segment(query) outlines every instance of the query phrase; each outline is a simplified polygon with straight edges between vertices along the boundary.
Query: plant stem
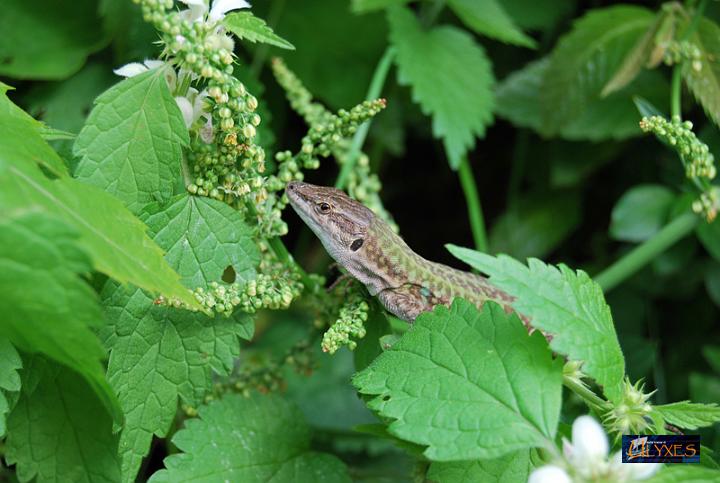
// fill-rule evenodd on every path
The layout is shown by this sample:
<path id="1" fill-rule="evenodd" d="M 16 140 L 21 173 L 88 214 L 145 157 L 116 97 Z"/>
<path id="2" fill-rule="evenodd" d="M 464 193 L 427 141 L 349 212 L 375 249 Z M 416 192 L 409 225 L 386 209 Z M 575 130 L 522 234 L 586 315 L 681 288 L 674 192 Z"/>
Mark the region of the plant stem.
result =
<path id="1" fill-rule="evenodd" d="M 671 96 L 671 119 L 681 119 L 681 94 L 682 66 L 678 64 L 674 66 L 672 73 Z"/>
<path id="2" fill-rule="evenodd" d="M 678 241 L 688 235 L 694 228 L 698 221 L 697 215 L 688 212 L 674 219 L 651 238 L 638 246 L 599 274 L 594 279 L 603 289 L 607 293 L 643 267 Z"/>
<path id="3" fill-rule="evenodd" d="M 572 378 L 567 377 L 563 377 L 563 384 L 575 394 L 580 397 L 583 401 L 600 415 L 603 415 L 608 409 L 608 402 L 597 395 L 586 386 Z"/>
<path id="4" fill-rule="evenodd" d="M 367 121 L 358 128 L 353 137 L 345 163 L 342 166 L 334 187 L 341 189 L 345 189 L 349 175 L 352 171 L 359 156 L 360 150 L 367 136 L 371 121 Z M 379 61 L 377 65 L 367 92 L 366 100 L 373 100 L 378 98 L 381 93 L 391 65 L 395 54 L 393 47 L 388 47 Z"/>
<path id="5" fill-rule="evenodd" d="M 458 173 L 463 191 L 466 200 L 468 215 L 475 244 L 477 250 L 483 252 L 487 251 L 487 240 L 484 219 L 475 181 L 473 174 L 468 161 L 467 156 L 463 156 L 458 169 Z"/>

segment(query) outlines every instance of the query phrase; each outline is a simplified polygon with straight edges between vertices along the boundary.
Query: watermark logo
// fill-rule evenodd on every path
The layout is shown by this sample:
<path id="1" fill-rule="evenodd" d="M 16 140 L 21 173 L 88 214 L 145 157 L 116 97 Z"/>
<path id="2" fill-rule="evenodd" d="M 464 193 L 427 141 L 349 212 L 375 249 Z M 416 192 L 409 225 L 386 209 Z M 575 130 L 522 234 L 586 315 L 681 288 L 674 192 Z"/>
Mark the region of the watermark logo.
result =
<path id="1" fill-rule="evenodd" d="M 622 435 L 622 463 L 698 463 L 700 458 L 700 435 Z"/>

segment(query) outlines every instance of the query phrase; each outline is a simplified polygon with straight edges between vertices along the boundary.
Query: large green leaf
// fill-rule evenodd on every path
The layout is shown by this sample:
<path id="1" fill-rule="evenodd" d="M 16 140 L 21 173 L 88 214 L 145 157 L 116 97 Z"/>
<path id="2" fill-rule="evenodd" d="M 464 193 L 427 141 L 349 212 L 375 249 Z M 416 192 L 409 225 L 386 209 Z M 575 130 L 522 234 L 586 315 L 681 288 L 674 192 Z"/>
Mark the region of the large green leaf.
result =
<path id="1" fill-rule="evenodd" d="M 122 458 L 123 481 L 134 481 L 143 458 L 148 452 L 153 435 L 165 437 L 174 419 L 179 398 L 190 404 L 197 405 L 212 387 L 212 372 L 227 374 L 233 368 L 233 359 L 239 355 L 239 338 L 248 339 L 252 336 L 252 321 L 246 314 L 228 318 L 219 315 L 213 319 L 202 314 L 158 306 L 153 303 L 153 298 L 138 289 L 123 287 L 111 282 L 106 285 L 102 295 L 106 318 L 112 323 L 100 332 L 111 352 L 108 368 L 108 377 L 118 396 L 125 418 L 124 426 L 121 434 L 119 451 Z"/>
<path id="2" fill-rule="evenodd" d="M 254 268 L 261 261 L 257 247 L 252 238 L 252 231 L 244 222 L 240 213 L 224 203 L 204 197 L 195 197 L 184 194 L 177 197 L 166 205 L 154 203 L 146 207 L 140 217 L 147 224 L 150 236 L 161 246 L 167 248 L 166 259 L 182 277 L 182 282 L 189 287 L 206 287 L 210 281 L 219 282 L 225 269 L 231 266 L 240 279 L 253 278 Z"/>
<path id="3" fill-rule="evenodd" d="M 633 242 L 639 242 L 648 239 L 660 230 L 666 222 L 673 203 L 676 197 L 672 191 L 665 186 L 645 184 L 633 187 L 621 197 L 613 208 L 610 229 L 610 234 L 614 239 Z"/>
<path id="4" fill-rule="evenodd" d="M 251 12 L 244 11 L 242 12 L 232 12 L 225 16 L 223 23 L 225 27 L 239 38 L 255 43 L 256 42 L 270 44 L 284 49 L 295 50 L 295 47 L 291 43 L 274 33 L 272 29 L 266 24 L 264 20 L 254 16 Z"/>
<path id="5" fill-rule="evenodd" d="M 503 7 L 517 25 L 524 29 L 535 30 L 548 30 L 557 24 L 556 23 L 565 18 L 575 7 L 575 2 L 566 0 L 544 0 L 541 2 L 522 0 L 502 0 Z"/>
<path id="6" fill-rule="evenodd" d="M 639 38 L 647 29 L 654 19 L 652 12 L 646 8 L 627 5 L 619 5 L 591 11 L 574 23 L 572 31 L 561 38 L 551 55 L 550 63 L 545 73 L 542 88 L 542 118 L 548 132 L 556 133 L 580 119 L 590 101 L 599 98 L 602 89 L 619 67 L 627 54 Z"/>
<path id="7" fill-rule="evenodd" d="M 497 0 L 448 0 L 448 5 L 468 27 L 480 34 L 508 43 L 526 47 L 536 47 L 535 41 L 523 33 L 515 24 L 510 16 L 506 13 L 501 2 Z"/>
<path id="8" fill-rule="evenodd" d="M 13 407 L 18 394 L 21 388 L 21 380 L 18 371 L 22 366 L 22 361 L 16 349 L 8 339 L 0 338 L 0 437 L 6 436 L 6 415 Z"/>
<path id="9" fill-rule="evenodd" d="M 720 50 L 720 27 L 713 21 L 703 17 L 699 22 L 697 30 L 693 36 L 693 42 L 701 51 L 700 69 L 696 69 L 692 62 L 686 62 L 683 68 L 683 77 L 690 90 L 703 107 L 707 115 L 713 120 L 716 125 L 720 125 L 720 60 L 717 55 Z"/>
<path id="10" fill-rule="evenodd" d="M 689 401 L 682 401 L 675 403 L 653 406 L 653 410 L 661 415 L 666 422 L 688 430 L 695 430 L 699 428 L 712 425 L 720 420 L 720 407 L 716 404 L 707 404 L 693 403 Z"/>
<path id="11" fill-rule="evenodd" d="M 494 105 L 492 87 L 494 81 L 490 62 L 481 46 L 477 44 L 471 36 L 455 27 L 445 26 L 424 30 L 411 11 L 406 8 L 398 7 L 389 10 L 388 16 L 391 27 L 390 41 L 397 50 L 398 80 L 401 84 L 411 86 L 414 101 L 418 103 L 425 114 L 432 116 L 432 128 L 434 136 L 442 138 L 452 168 L 456 170 L 466 152 L 474 147 L 476 137 L 484 136 L 486 127 L 493 121 L 492 111 Z"/>
<path id="12" fill-rule="evenodd" d="M 495 459 L 487 459 L 472 461 L 448 462 L 432 462 L 428 472 L 428 478 L 439 483 L 475 482 L 498 483 L 509 483 L 513 482 L 522 483 L 527 482 L 532 465 L 530 459 L 530 452 L 526 450 L 520 450 Z"/>
<path id="13" fill-rule="evenodd" d="M 720 472 L 719 470 L 696 465 L 684 464 L 678 465 L 666 465 L 656 475 L 649 479 L 645 480 L 648 483 L 675 483 L 679 482 L 686 483 L 710 483 L 720 481 Z"/>
<path id="14" fill-rule="evenodd" d="M 489 301 L 480 313 L 475 306 L 461 299 L 455 299 L 451 307 L 437 306 L 434 311 L 421 314 L 407 333 L 368 367 L 354 377 L 353 382 L 361 393 L 374 396 L 367 405 L 390 421 L 389 432 L 402 439 L 428 447 L 423 454 L 435 461 L 451 461 L 498 457 L 516 450 L 551 445 L 557 427 L 561 402 L 562 362 L 553 358 L 541 333 L 530 335 L 518 317 L 507 313 L 498 305 Z"/>
<path id="15" fill-rule="evenodd" d="M 197 306 L 196 300 L 179 281 L 179 277 L 163 259 L 161 250 L 145 233 L 146 227 L 125 208 L 120 201 L 95 187 L 86 185 L 68 177 L 57 155 L 40 137 L 38 123 L 10 102 L 3 92 L 0 98 L 0 131 L 8 134 L 0 143 L 0 206 L 5 210 L 29 210 L 46 213 L 61 220 L 77 231 L 79 236 L 78 244 L 91 258 L 95 269 L 101 271 L 123 283 L 131 282 L 140 287 L 182 300 L 192 306 Z M 60 179 L 51 180 L 38 168 L 38 164 L 53 171 Z"/>
<path id="16" fill-rule="evenodd" d="M 17 405 L 8 418 L 8 435 L 5 448 L 5 457 L 8 463 L 16 465 L 17 476 L 20 481 L 57 482 L 65 481 L 82 482 L 117 482 L 120 475 L 117 451 L 118 439 L 112 430 L 112 420 L 86 383 L 75 373 L 61 366 L 46 362 L 40 358 L 34 358 L 26 364 L 23 374 L 23 390 Z M 28 379 L 34 379 L 37 384 L 27 384 Z"/>
<path id="17" fill-rule="evenodd" d="M 30 2 L 22 0 L 5 0 L 2 4 L 3 11 L 0 20 L 0 75 L 23 79 L 40 79 L 49 80 L 66 78 L 81 68 L 89 54 L 103 46 L 104 40 L 102 29 L 97 17 L 97 7 L 96 0 L 37 0 Z"/>
<path id="18" fill-rule="evenodd" d="M 102 362 L 106 353 L 93 331 L 104 323 L 95 291 L 79 276 L 91 270 L 88 257 L 78 246 L 77 232 L 56 218 L 19 208 L 0 214 L 0 311 L 2 318 L 0 325 L 0 337 L 8 338 L 19 348 L 30 353 L 41 353 L 69 367 L 83 375 L 113 416 L 120 419 L 118 402 L 105 377 Z"/>
<path id="19" fill-rule="evenodd" d="M 199 419 L 187 420 L 185 428 L 176 433 L 172 441 L 183 453 L 169 456 L 164 461 L 167 468 L 154 474 L 150 480 L 154 483 L 186 481 L 203 482 L 225 481 L 252 482 L 291 482 L 351 482 L 344 464 L 334 456 L 309 450 L 310 434 L 309 429 L 298 409 L 275 395 L 264 395 L 254 394 L 248 398 L 233 394 L 228 395 L 199 409 Z"/>
<path id="20" fill-rule="evenodd" d="M 624 358 L 616 335 L 610 310 L 604 299 L 602 289 L 583 271 L 574 271 L 563 265 L 556 267 L 546 264 L 536 259 L 530 259 L 527 266 L 507 256 L 502 255 L 495 257 L 465 248 L 448 245 L 449 251 L 458 258 L 478 270 L 490 276 L 491 283 L 515 297 L 513 308 L 530 318 L 532 325 L 552 335 L 550 346 L 554 351 L 567 356 L 572 360 L 583 362 L 582 370 L 603 386 L 606 396 L 613 401 L 619 401 L 622 395 L 622 385 L 625 372 Z"/>
<path id="21" fill-rule="evenodd" d="M 124 80 L 108 90 L 96 99 L 96 104 L 74 145 L 74 154 L 81 157 L 75 173 L 78 179 L 97 186 L 118 197 L 136 214 L 149 202 L 169 200 L 181 181 L 181 166 L 182 146 L 189 144 L 189 136 L 180 111 L 170 92 L 164 76 L 164 66 Z"/>

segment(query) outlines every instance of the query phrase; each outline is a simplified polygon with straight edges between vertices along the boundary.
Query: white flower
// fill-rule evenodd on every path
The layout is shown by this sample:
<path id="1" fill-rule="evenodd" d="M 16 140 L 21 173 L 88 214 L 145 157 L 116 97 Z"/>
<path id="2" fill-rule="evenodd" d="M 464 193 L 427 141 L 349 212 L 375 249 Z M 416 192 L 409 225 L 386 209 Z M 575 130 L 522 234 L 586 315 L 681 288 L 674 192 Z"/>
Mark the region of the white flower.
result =
<path id="1" fill-rule="evenodd" d="M 623 464 L 620 452 L 615 453 L 608 461 L 609 444 L 607 436 L 603 428 L 596 420 L 589 416 L 580 416 L 574 422 L 572 428 L 572 442 L 563 439 L 563 460 L 534 470 L 530 476 L 529 483 L 549 483 L 554 482 L 563 483 L 593 481 L 605 481 L 628 482 L 646 479 L 660 469 L 661 465 L 650 463 Z"/>
<path id="2" fill-rule="evenodd" d="M 181 13 L 182 18 L 191 22 L 202 21 L 207 13 L 209 21 L 216 22 L 223 19 L 226 13 L 233 10 L 252 7 L 246 0 L 214 0 L 208 14 L 208 0 L 179 0 L 190 7 Z"/>
<path id="3" fill-rule="evenodd" d="M 204 110 L 204 100 L 207 96 L 206 91 L 198 92 L 197 89 L 191 88 L 190 87 L 186 96 L 178 96 L 174 98 L 181 111 L 186 127 L 190 128 L 200 117 L 209 115 Z"/>
<path id="4" fill-rule="evenodd" d="M 117 75 L 130 78 L 152 69 L 164 67 L 166 64 L 164 61 L 152 59 L 148 59 L 141 63 L 135 62 L 126 64 L 112 71 Z M 171 91 L 174 90 L 176 84 L 177 78 L 175 71 L 171 68 L 166 68 L 163 74 Z"/>

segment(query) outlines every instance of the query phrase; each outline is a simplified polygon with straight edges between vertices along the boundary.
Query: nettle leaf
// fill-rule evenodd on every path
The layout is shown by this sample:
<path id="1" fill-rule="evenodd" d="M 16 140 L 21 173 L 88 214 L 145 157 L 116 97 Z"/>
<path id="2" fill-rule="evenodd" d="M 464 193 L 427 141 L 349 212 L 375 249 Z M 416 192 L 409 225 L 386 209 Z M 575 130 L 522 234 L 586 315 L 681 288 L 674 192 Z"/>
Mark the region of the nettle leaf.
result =
<path id="1" fill-rule="evenodd" d="M 143 458 L 148 452 L 153 435 L 166 436 L 175 417 L 179 398 L 187 404 L 198 405 L 212 387 L 212 372 L 226 376 L 232 369 L 234 360 L 239 354 L 240 347 L 239 338 L 250 339 L 253 331 L 252 319 L 244 314 L 228 318 L 223 316 L 209 317 L 202 314 L 154 305 L 153 299 L 140 289 L 119 286 L 110 281 L 101 293 L 106 319 L 112 323 L 101 331 L 101 335 L 111 352 L 107 373 L 110 383 L 116 392 L 125 417 L 119 449 L 122 460 L 123 481 L 134 481 Z"/>
<path id="2" fill-rule="evenodd" d="M 480 313 L 473 304 L 456 298 L 450 308 L 438 305 L 434 311 L 422 314 L 406 334 L 367 368 L 353 377 L 353 383 L 361 393 L 374 396 L 367 405 L 384 417 L 392 420 L 388 428 L 390 433 L 402 439 L 427 446 L 424 455 L 435 461 L 450 461 L 493 458 L 521 449 L 551 445 L 557 428 L 561 401 L 562 360 L 553 358 L 541 333 L 529 334 L 518 317 L 506 313 L 498 304 L 488 302 Z"/>
<path id="3" fill-rule="evenodd" d="M 539 133 L 543 133 L 545 129 L 540 106 L 540 92 L 545 74 L 550 61 L 547 56 L 528 64 L 524 67 L 512 73 L 499 83 L 495 92 L 495 111 L 497 115 L 512 122 L 515 126 L 531 128 Z"/>
<path id="4" fill-rule="evenodd" d="M 185 428 L 176 433 L 171 441 L 184 453 L 168 456 L 164 461 L 166 469 L 157 472 L 149 480 L 154 483 L 185 481 L 209 482 L 220 481 L 238 481 L 247 482 L 284 481 L 351 482 L 345 464 L 333 455 L 310 450 L 310 432 L 301 412 L 293 405 L 274 395 L 260 395 L 256 393 L 247 398 L 234 394 L 230 394 L 199 408 L 199 419 L 186 419 Z"/>
<path id="5" fill-rule="evenodd" d="M 542 105 L 543 121 L 549 133 L 556 133 L 569 126 L 581 118 L 589 102 L 599 98 L 602 89 L 618 69 L 627 54 L 641 35 L 643 35 L 654 19 L 653 13 L 646 8 L 627 5 L 620 5 L 611 7 L 593 10 L 575 22 L 572 31 L 561 38 L 551 55 L 550 63 L 545 73 L 542 88 Z M 609 108 L 606 113 L 613 113 Z M 596 116 L 599 121 L 603 118 Z"/>
<path id="6" fill-rule="evenodd" d="M 449 26 L 435 27 L 429 30 L 424 30 L 411 11 L 406 8 L 394 8 L 387 11 L 391 28 L 390 39 L 397 52 L 398 80 L 401 85 L 411 85 L 413 100 L 418 103 L 425 114 L 432 116 L 432 128 L 434 136 L 442 139 L 452 168 L 457 169 L 465 153 L 474 147 L 476 136 L 484 137 L 486 127 L 493 122 L 492 110 L 494 104 L 492 90 L 494 80 L 490 63 L 483 49 L 471 36 L 459 29 Z"/>
<path id="7" fill-rule="evenodd" d="M 495 0 L 448 0 L 448 5 L 467 26 L 479 34 L 512 44 L 532 48 L 536 47 L 535 41 L 523 33 L 515 24 L 512 18 L 508 15 L 499 1 Z"/>
<path id="8" fill-rule="evenodd" d="M 430 466 L 428 473 L 428 479 L 440 483 L 473 482 L 527 482 L 532 465 L 530 458 L 530 450 L 520 450 L 495 459 L 487 459 L 472 461 L 446 462 L 433 462 Z"/>
<path id="9" fill-rule="evenodd" d="M 182 147 L 189 145 L 189 136 L 181 112 L 171 94 L 164 76 L 165 69 L 161 67 L 121 81 L 98 97 L 85 125 L 79 134 L 74 146 L 74 155 L 81 157 L 74 175 L 80 180 L 99 187 L 121 199 L 134 213 L 138 213 L 146 203 L 153 201 L 168 201 L 181 181 L 181 165 Z"/>
<path id="10" fill-rule="evenodd" d="M 701 427 L 710 426 L 720 420 L 720 407 L 716 404 L 707 404 L 693 403 L 688 400 L 669 404 L 653 406 L 653 410 L 661 415 L 666 422 L 688 430 L 694 430 Z"/>
<path id="11" fill-rule="evenodd" d="M 667 221 L 672 205 L 676 198 L 675 194 L 665 186 L 645 184 L 636 186 L 624 193 L 613 208 L 609 233 L 616 240 L 635 242 L 640 242 L 648 239 L 660 230 Z"/>
<path id="12" fill-rule="evenodd" d="M 533 326 L 554 336 L 549 345 L 554 351 L 567 356 L 572 360 L 584 362 L 581 370 L 602 385 L 606 396 L 613 402 L 619 401 L 622 395 L 622 384 L 625 372 L 625 363 L 614 327 L 609 307 L 606 303 L 600 286 L 581 270 L 576 272 L 564 265 L 554 267 L 536 259 L 529 259 L 527 266 L 505 255 L 495 257 L 465 248 L 449 245 L 448 249 L 454 256 L 489 276 L 492 284 L 514 296 L 513 308 L 530 318 Z"/>
<path id="13" fill-rule="evenodd" d="M 97 5 L 95 0 L 77 0 L 70 2 L 54 0 L 39 0 L 31 2 L 20 0 L 4 0 L 3 5 L 3 13 L 0 19 L 0 75 L 23 79 L 56 80 L 66 78 L 81 68 L 89 54 L 98 50 L 106 43 L 97 14 Z"/>
<path id="14" fill-rule="evenodd" d="M 351 4 L 351 8 L 354 13 L 363 13 L 376 10 L 379 10 L 394 6 L 403 5 L 408 3 L 412 0 L 352 0 Z"/>
<path id="15" fill-rule="evenodd" d="M 113 421 L 83 379 L 73 372 L 61 366 L 47 363 L 36 357 L 28 368 L 23 370 L 23 391 L 17 405 L 8 418 L 8 435 L 5 448 L 5 457 L 8 464 L 15 464 L 18 478 L 22 483 L 37 478 L 37 481 L 114 482 L 119 480 L 120 474 L 117 452 L 118 438 L 112 431 Z M 26 380 L 39 379 L 30 391 Z"/>
<path id="16" fill-rule="evenodd" d="M 198 306 L 197 301 L 179 281 L 179 277 L 164 260 L 162 251 L 145 233 L 146 227 L 114 197 L 92 186 L 86 185 L 68 177 L 61 160 L 41 137 L 38 128 L 39 124 L 10 101 L 5 94 L 7 86 L 0 83 L 0 132 L 9 134 L 0 143 L 0 205 L 8 209 L 31 210 L 48 214 L 61 220 L 76 230 L 79 235 L 78 245 L 92 258 L 93 268 L 110 276 L 122 283 L 130 282 L 145 289 L 180 299 L 191 306 Z M 50 180 L 37 166 L 48 169 L 60 179 Z"/>
<path id="17" fill-rule="evenodd" d="M 254 267 L 260 263 L 260 255 L 252 237 L 252 231 L 244 222 L 240 213 L 225 203 L 204 197 L 196 197 L 185 194 L 175 198 L 167 206 L 157 203 L 146 206 L 140 217 L 147 224 L 150 236 L 160 245 L 167 248 L 166 260 L 174 267 L 181 276 L 184 284 L 189 287 L 206 287 L 209 282 L 214 281 L 219 282 L 225 269 L 229 266 L 243 279 L 252 278 L 255 272 Z"/>
<path id="18" fill-rule="evenodd" d="M 0 311 L 4 320 L 0 327 L 0 337 L 8 338 L 15 345 L 28 353 L 41 353 L 75 370 L 85 378 L 112 415 L 120 420 L 120 412 L 117 400 L 105 377 L 102 362 L 106 353 L 93 331 L 104 322 L 95 291 L 79 276 L 92 270 L 88 258 L 78 246 L 77 232 L 59 220 L 40 213 L 20 209 L 0 214 Z"/>
<path id="19" fill-rule="evenodd" d="M 660 471 L 650 479 L 644 480 L 648 483 L 675 483 L 679 482 L 688 483 L 702 483 L 715 482 L 720 480 L 720 471 L 716 469 L 697 465 L 688 464 L 684 465 L 664 465 Z"/>
<path id="20" fill-rule="evenodd" d="M 240 39 L 247 40 L 254 43 L 264 43 L 285 49 L 295 50 L 295 48 L 291 43 L 274 33 L 264 20 L 254 16 L 251 12 L 243 11 L 241 12 L 233 12 L 226 15 L 223 21 L 223 25 Z"/>
<path id="21" fill-rule="evenodd" d="M 18 370 L 22 368 L 22 361 L 16 349 L 8 339 L 0 338 L 0 437 L 6 436 L 6 416 L 14 406 L 16 401 L 17 396 L 21 388 L 21 379 Z"/>
<path id="22" fill-rule="evenodd" d="M 707 115 L 713 120 L 716 125 L 720 125 L 720 59 L 717 58 L 720 51 L 720 27 L 710 19 L 702 17 L 698 25 L 697 30 L 692 37 L 692 41 L 701 51 L 700 69 L 695 69 L 692 62 L 685 62 L 683 69 L 683 77 L 688 87 L 696 99 L 703 107 Z"/>

